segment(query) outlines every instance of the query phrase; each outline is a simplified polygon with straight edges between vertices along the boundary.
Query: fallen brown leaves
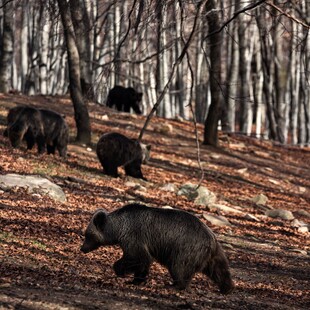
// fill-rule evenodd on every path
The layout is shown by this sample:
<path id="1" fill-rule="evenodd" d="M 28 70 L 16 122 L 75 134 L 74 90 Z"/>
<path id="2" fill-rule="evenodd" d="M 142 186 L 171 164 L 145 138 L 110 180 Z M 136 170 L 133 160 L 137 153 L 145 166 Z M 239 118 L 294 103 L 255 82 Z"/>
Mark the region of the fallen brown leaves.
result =
<path id="1" fill-rule="evenodd" d="M 12 309 L 18 305 L 34 309 L 100 309 L 205 309 L 209 308 L 242 309 L 306 309 L 309 301 L 309 234 L 300 233 L 287 221 L 266 218 L 249 198 L 262 193 L 268 197 L 268 206 L 275 208 L 281 208 L 295 212 L 300 209 L 310 212 L 310 149 L 287 148 L 241 136 L 220 134 L 220 149 L 202 146 L 201 157 L 205 171 L 204 185 L 216 193 L 220 201 L 240 207 L 244 214 L 223 214 L 233 225 L 229 227 L 212 227 L 220 239 L 229 258 L 237 290 L 229 296 L 221 296 L 213 284 L 200 274 L 194 278 L 189 291 L 177 292 L 169 286 L 171 280 L 166 269 L 158 264 L 152 265 L 149 282 L 145 286 L 137 287 L 126 284 L 129 279 L 116 278 L 111 267 L 114 261 L 121 256 L 121 249 L 113 247 L 102 248 L 85 256 L 80 251 L 83 232 L 92 213 L 98 208 L 113 210 L 131 201 L 138 201 L 160 207 L 168 205 L 195 213 L 203 220 L 202 213 L 207 211 L 205 207 L 194 205 L 185 198 L 158 188 L 165 183 L 183 184 L 187 182 L 197 183 L 201 177 L 197 163 L 192 123 L 171 121 L 173 132 L 167 135 L 152 131 L 153 125 L 161 120 L 152 121 L 145 137 L 145 142 L 152 144 L 152 159 L 148 165 L 143 166 L 144 174 L 151 182 L 140 184 L 147 190 L 138 190 L 127 185 L 123 170 L 121 178 L 111 179 L 102 174 L 100 165 L 93 150 L 97 138 L 104 132 L 115 130 L 132 137 L 137 137 L 145 117 L 134 117 L 93 105 L 90 109 L 94 134 L 92 151 L 74 144 L 69 145 L 70 156 L 66 162 L 55 156 L 38 156 L 35 151 L 27 152 L 23 149 L 12 149 L 6 138 L 0 135 L 0 174 L 12 173 L 44 175 L 63 188 L 67 197 L 67 203 L 57 203 L 47 197 L 32 195 L 23 190 L 1 191 L 0 202 L 0 302 L 5 308 Z M 12 102 L 27 103 L 48 107 L 66 114 L 74 138 L 73 111 L 69 100 L 46 97 L 6 96 L 0 96 L 0 132 L 4 127 L 6 113 Z M 245 218 L 246 212 L 255 215 L 260 221 L 253 221 Z M 109 114 L 109 120 L 102 120 L 97 114 Z M 309 223 L 309 219 L 294 213 L 296 217 Z"/>

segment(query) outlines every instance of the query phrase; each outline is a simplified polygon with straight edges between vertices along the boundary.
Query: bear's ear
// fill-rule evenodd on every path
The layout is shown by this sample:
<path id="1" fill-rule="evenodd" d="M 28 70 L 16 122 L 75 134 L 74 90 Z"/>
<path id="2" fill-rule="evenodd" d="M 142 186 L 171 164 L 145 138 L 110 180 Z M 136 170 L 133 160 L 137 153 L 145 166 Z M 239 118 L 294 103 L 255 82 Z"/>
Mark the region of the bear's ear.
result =
<path id="1" fill-rule="evenodd" d="M 94 216 L 93 221 L 94 224 L 98 230 L 102 230 L 106 222 L 107 218 L 107 213 L 103 210 L 98 210 Z"/>

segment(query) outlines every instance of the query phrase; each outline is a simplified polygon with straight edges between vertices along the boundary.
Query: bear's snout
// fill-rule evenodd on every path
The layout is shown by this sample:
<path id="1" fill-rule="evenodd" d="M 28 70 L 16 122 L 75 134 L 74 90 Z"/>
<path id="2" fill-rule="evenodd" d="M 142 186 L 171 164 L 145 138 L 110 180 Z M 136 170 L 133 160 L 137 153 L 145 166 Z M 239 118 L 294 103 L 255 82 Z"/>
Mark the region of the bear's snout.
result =
<path id="1" fill-rule="evenodd" d="M 84 243 L 80 249 L 80 251 L 81 251 L 85 254 L 91 251 L 90 250 L 86 245 L 85 247 Z"/>

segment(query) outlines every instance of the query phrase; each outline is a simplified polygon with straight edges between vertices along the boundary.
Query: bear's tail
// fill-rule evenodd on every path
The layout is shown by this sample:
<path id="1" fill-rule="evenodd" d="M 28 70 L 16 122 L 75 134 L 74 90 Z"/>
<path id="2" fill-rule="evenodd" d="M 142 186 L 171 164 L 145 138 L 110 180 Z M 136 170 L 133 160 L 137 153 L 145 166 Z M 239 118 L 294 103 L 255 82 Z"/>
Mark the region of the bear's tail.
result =
<path id="1" fill-rule="evenodd" d="M 235 286 L 232 280 L 231 273 L 230 273 L 228 261 L 224 252 L 220 244 L 218 242 L 217 244 L 215 253 L 204 270 L 203 272 L 215 282 L 218 286 L 222 294 L 227 294 L 231 293 L 234 289 Z"/>

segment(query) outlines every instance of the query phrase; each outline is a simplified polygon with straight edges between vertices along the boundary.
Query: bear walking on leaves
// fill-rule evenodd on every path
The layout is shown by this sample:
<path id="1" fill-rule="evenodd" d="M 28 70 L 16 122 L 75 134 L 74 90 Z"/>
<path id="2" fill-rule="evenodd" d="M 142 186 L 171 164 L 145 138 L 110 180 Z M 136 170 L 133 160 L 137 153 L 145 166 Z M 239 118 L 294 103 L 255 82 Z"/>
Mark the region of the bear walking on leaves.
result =
<path id="1" fill-rule="evenodd" d="M 37 145 L 39 154 L 44 153 L 46 148 L 48 154 L 54 154 L 56 149 L 57 149 L 61 157 L 67 157 L 67 146 L 69 139 L 69 128 L 63 116 L 53 111 L 45 109 L 39 109 L 27 106 L 18 106 L 9 110 L 7 118 L 7 127 L 3 134 L 8 137 L 13 147 L 19 147 L 22 140 L 26 140 L 28 150 L 32 149 L 36 143 Z"/>
<path id="2" fill-rule="evenodd" d="M 134 88 L 130 87 L 126 88 L 122 86 L 116 85 L 109 91 L 107 101 L 107 106 L 111 108 L 116 105 L 117 110 L 120 111 L 128 112 L 129 114 L 131 107 L 135 112 L 137 114 L 141 114 L 140 103 L 142 99 L 143 94 L 139 92 L 137 92 Z"/>
<path id="3" fill-rule="evenodd" d="M 146 282 L 151 263 L 155 260 L 168 268 L 176 288 L 182 290 L 188 287 L 195 273 L 201 272 L 213 280 L 217 285 L 221 293 L 226 294 L 230 293 L 234 288 L 227 260 L 222 248 L 212 231 L 196 217 L 187 212 L 173 209 L 160 209 L 137 204 L 131 204 L 109 213 L 102 209 L 96 211 L 86 229 L 84 242 L 81 248 L 82 252 L 87 253 L 105 245 L 119 245 L 123 251 L 123 257 L 114 263 L 113 267 L 117 276 L 123 276 L 134 273 L 133 284 L 140 284 Z"/>
<path id="4" fill-rule="evenodd" d="M 98 158 L 106 174 L 113 177 L 118 177 L 118 173 L 117 171 L 119 166 L 124 166 L 126 175 L 146 180 L 143 175 L 141 169 L 142 163 L 146 163 L 150 156 L 150 152 L 151 146 L 141 143 L 135 139 L 130 139 L 125 136 L 121 134 L 112 132 L 102 135 L 97 144 L 97 148 L 96 150 Z"/>

